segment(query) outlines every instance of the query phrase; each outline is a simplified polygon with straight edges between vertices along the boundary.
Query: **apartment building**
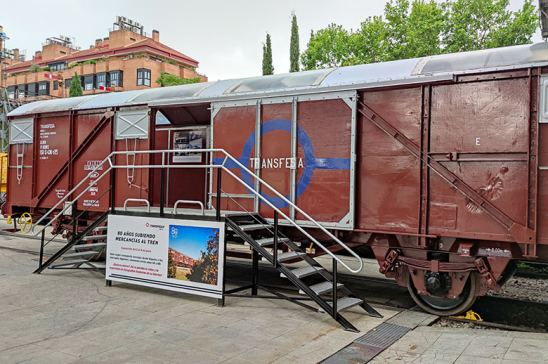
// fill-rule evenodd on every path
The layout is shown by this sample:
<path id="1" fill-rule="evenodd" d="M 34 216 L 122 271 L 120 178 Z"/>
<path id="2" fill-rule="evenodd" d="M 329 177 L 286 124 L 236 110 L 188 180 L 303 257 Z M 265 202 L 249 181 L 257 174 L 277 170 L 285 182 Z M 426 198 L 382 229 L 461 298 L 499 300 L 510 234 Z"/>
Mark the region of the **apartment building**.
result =
<path id="1" fill-rule="evenodd" d="M 144 33 L 143 26 L 124 17 L 118 17 L 107 38 L 97 39 L 89 49 L 78 49 L 70 38 L 61 36 L 47 39 L 41 50 L 36 52 L 31 60 L 23 60 L 17 49 L 12 50 L 12 59 L 3 69 L 3 83 L 7 90 L 9 98 L 27 101 L 42 99 L 68 97 L 72 78 L 75 74 L 79 76 L 84 95 L 99 93 L 133 90 L 160 86 L 156 81 L 163 71 L 185 79 L 208 81 L 205 76 L 197 73 L 198 61 L 161 43 L 159 31 L 153 29 L 151 37 Z"/>

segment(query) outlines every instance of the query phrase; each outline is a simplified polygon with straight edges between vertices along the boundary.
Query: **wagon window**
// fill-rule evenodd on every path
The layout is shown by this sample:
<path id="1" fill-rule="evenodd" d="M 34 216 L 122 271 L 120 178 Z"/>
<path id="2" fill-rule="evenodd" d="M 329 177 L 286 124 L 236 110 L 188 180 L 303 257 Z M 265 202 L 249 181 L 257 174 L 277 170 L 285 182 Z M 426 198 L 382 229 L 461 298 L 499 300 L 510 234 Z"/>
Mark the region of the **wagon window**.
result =
<path id="1" fill-rule="evenodd" d="M 137 86 L 151 86 L 151 70 L 142 68 L 137 70 Z"/>

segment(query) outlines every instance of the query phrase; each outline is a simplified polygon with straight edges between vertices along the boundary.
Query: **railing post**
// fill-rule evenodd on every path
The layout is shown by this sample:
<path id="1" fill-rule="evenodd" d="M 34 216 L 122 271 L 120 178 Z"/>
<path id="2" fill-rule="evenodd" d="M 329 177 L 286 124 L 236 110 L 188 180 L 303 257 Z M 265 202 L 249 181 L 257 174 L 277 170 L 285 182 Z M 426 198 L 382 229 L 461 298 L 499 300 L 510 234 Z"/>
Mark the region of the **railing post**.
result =
<path id="1" fill-rule="evenodd" d="M 110 186 L 110 206 L 111 212 L 110 210 L 111 215 L 116 213 L 115 206 L 116 191 L 115 187 L 116 183 L 116 168 L 112 167 L 111 171 Z"/>
<path id="2" fill-rule="evenodd" d="M 44 244 L 45 238 L 45 229 L 43 229 L 41 233 L 41 242 L 39 258 L 39 267 L 40 271 L 42 269 L 43 261 Z"/>
<path id="3" fill-rule="evenodd" d="M 219 165 L 219 167 L 217 167 L 217 176 L 216 197 L 216 219 L 217 221 L 221 221 L 221 192 L 222 190 L 221 187 L 222 169 Z"/>
<path id="4" fill-rule="evenodd" d="M 255 297 L 258 293 L 258 284 L 259 278 L 258 280 L 259 268 L 259 256 L 258 252 L 254 249 L 252 251 L 252 286 L 251 295 Z"/>
<path id="5" fill-rule="evenodd" d="M 278 254 L 278 213 L 275 209 L 274 212 L 274 231 L 273 258 L 273 264 L 274 268 L 277 268 L 278 264 L 277 260 Z"/>
<path id="6" fill-rule="evenodd" d="M 333 311 L 332 315 L 335 319 L 337 316 L 337 299 L 338 295 L 337 288 L 338 283 L 337 280 L 337 261 L 333 258 L 332 271 L 333 282 L 332 299 L 332 305 Z"/>
<path id="7" fill-rule="evenodd" d="M 166 176 L 165 169 L 163 166 L 161 169 L 160 194 L 160 217 L 164 217 L 165 198 L 166 190 L 165 191 L 166 180 L 165 182 Z"/>

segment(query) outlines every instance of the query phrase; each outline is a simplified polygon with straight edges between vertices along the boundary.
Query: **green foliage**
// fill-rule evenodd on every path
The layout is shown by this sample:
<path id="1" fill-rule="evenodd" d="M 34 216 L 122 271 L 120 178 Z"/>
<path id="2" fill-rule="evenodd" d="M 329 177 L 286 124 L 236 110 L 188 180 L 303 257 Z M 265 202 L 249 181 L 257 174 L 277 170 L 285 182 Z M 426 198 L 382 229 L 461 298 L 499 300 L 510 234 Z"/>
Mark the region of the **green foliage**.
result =
<path id="1" fill-rule="evenodd" d="M 30 70 L 29 68 L 30 72 L 31 72 L 35 73 L 40 71 L 41 69 L 42 68 L 38 65 L 34 64 L 35 65 L 31 65 Z"/>
<path id="2" fill-rule="evenodd" d="M 190 78 L 182 78 L 167 72 L 161 72 L 160 76 L 159 77 L 156 81 L 156 83 L 163 87 L 179 85 L 197 83 L 201 82 L 201 81 L 200 77 Z"/>
<path id="3" fill-rule="evenodd" d="M 531 0 L 526 0 L 519 11 L 508 11 L 509 0 L 450 0 L 442 2 L 419 0 L 390 0 L 385 7 L 383 16 L 368 17 L 356 31 L 348 31 L 339 25 L 333 24 L 312 34 L 306 49 L 301 56 L 301 62 L 305 70 L 394 60 L 440 54 L 530 43 L 539 23 L 536 9 Z"/>
<path id="4" fill-rule="evenodd" d="M 291 30 L 290 47 L 290 72 L 299 72 L 299 58 L 300 54 L 299 45 L 299 31 L 296 14 L 292 14 Z"/>
<path id="5" fill-rule="evenodd" d="M 266 38 L 266 42 L 267 43 L 263 44 L 263 48 L 262 70 L 263 75 L 272 75 L 274 72 L 274 70 L 272 58 L 272 50 L 271 39 L 270 34 L 267 33 Z"/>
<path id="6" fill-rule="evenodd" d="M 195 264 L 192 266 L 191 271 L 188 275 L 187 278 L 191 281 L 215 285 L 217 284 L 218 266 L 219 242 L 219 234 L 218 232 L 208 238 L 206 252 L 202 251 L 200 259 L 196 260 Z"/>
<path id="7" fill-rule="evenodd" d="M 82 86 L 81 85 L 80 78 L 77 73 L 75 73 L 71 80 L 71 83 L 69 91 L 69 97 L 73 97 L 82 96 L 83 94 Z"/>

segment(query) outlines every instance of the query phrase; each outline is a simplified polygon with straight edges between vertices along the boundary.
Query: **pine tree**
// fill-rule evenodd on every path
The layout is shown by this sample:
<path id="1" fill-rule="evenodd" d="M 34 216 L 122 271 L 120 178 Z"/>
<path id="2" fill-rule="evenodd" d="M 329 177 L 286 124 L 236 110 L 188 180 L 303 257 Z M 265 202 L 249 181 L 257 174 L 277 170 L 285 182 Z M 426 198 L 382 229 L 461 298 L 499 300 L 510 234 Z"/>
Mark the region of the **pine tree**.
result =
<path id="1" fill-rule="evenodd" d="M 80 78 L 77 73 L 75 73 L 71 80 L 71 83 L 69 91 L 69 97 L 71 97 L 82 96 L 83 94 L 82 86 L 81 85 Z"/>
<path id="2" fill-rule="evenodd" d="M 272 59 L 272 50 L 271 39 L 270 34 L 267 33 L 266 38 L 266 44 L 263 44 L 263 58 L 262 67 L 263 75 L 271 75 L 274 73 L 274 69 Z"/>
<path id="3" fill-rule="evenodd" d="M 291 27 L 290 50 L 290 72 L 299 72 L 299 58 L 300 54 L 299 47 L 299 32 L 296 15 L 293 12 L 292 17 Z"/>

